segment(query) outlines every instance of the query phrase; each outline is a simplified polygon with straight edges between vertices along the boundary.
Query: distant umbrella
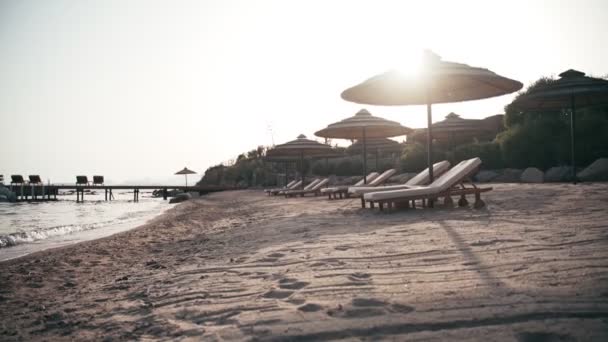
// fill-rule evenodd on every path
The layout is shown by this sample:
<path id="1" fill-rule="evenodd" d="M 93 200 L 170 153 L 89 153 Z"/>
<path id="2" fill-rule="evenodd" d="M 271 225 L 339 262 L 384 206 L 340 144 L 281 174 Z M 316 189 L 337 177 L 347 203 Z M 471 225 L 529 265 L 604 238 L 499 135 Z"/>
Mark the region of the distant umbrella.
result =
<path id="1" fill-rule="evenodd" d="M 397 153 L 402 151 L 403 147 L 401 144 L 393 140 L 385 138 L 372 138 L 366 140 L 366 147 L 367 151 L 371 151 L 375 155 L 376 167 L 378 171 L 379 167 L 378 161 L 380 153 Z M 358 154 L 362 153 L 363 149 L 363 140 L 358 140 L 354 143 L 346 148 L 346 153 L 351 154 Z"/>
<path id="2" fill-rule="evenodd" d="M 299 157 L 301 170 L 302 188 L 304 185 L 304 162 L 303 164 L 304 157 L 331 157 L 336 156 L 335 151 L 328 145 L 322 144 L 313 140 L 307 139 L 305 135 L 302 134 L 297 137 L 297 139 L 283 144 L 277 145 L 273 148 L 267 151 L 267 158 L 293 157 L 295 159 Z"/>
<path id="3" fill-rule="evenodd" d="M 367 164 L 367 148 L 366 144 L 368 138 L 384 138 L 405 135 L 412 131 L 410 128 L 403 126 L 397 122 L 384 119 L 373 115 L 363 108 L 353 116 L 329 125 L 325 128 L 315 133 L 318 137 L 345 139 L 357 139 L 362 141 L 363 145 L 363 173 L 364 181 L 366 184 Z"/>
<path id="4" fill-rule="evenodd" d="M 439 56 L 427 51 L 420 74 L 416 77 L 406 77 L 403 73 L 393 70 L 373 77 L 360 84 L 345 90 L 341 95 L 344 100 L 362 104 L 396 106 L 401 105 L 427 105 L 427 155 L 430 177 L 433 181 L 432 138 L 432 104 L 457 102 L 481 99 L 508 94 L 521 89 L 523 85 L 517 81 L 500 76 L 486 69 L 474 67 L 463 64 L 442 61 Z"/>
<path id="5" fill-rule="evenodd" d="M 530 90 L 525 94 L 518 97 L 513 103 L 514 108 L 521 110 L 536 111 L 552 111 L 564 109 L 570 109 L 571 113 L 570 119 L 571 155 L 572 181 L 576 183 L 575 140 L 575 122 L 576 108 L 580 108 L 601 105 L 608 105 L 608 80 L 589 77 L 582 72 L 571 69 L 559 74 L 560 78 L 546 85 Z"/>
<path id="6" fill-rule="evenodd" d="M 185 177 L 186 187 L 188 186 L 187 177 L 187 175 L 192 174 L 196 174 L 196 172 L 188 169 L 187 167 L 183 167 L 185 168 L 175 173 L 175 175 L 184 175 Z"/>
<path id="7" fill-rule="evenodd" d="M 432 130 L 434 139 L 447 141 L 450 148 L 453 146 L 456 136 L 460 137 L 459 141 L 466 141 L 463 138 L 471 140 L 475 137 L 488 135 L 492 130 L 488 127 L 484 126 L 482 120 L 474 119 L 466 119 L 462 118 L 457 114 L 452 112 L 445 116 L 445 120 L 438 122 L 432 124 Z M 413 137 L 418 137 L 426 133 L 426 129 L 415 130 Z"/>

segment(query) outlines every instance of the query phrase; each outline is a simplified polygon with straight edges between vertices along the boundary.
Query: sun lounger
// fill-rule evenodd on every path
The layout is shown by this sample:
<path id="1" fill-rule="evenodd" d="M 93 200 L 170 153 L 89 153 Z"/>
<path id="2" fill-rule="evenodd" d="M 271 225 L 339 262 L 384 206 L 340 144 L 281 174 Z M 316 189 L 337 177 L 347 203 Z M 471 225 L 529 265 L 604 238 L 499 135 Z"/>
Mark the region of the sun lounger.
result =
<path id="1" fill-rule="evenodd" d="M 38 185 L 42 184 L 42 181 L 40 176 L 38 175 L 29 175 L 29 184 Z"/>
<path id="2" fill-rule="evenodd" d="M 402 184 L 372 187 L 367 186 L 359 187 L 353 187 L 349 188 L 349 193 L 355 196 L 361 197 L 361 203 L 363 208 L 365 208 L 365 202 L 362 197 L 365 193 L 405 189 L 428 184 L 430 180 L 429 169 L 427 168 L 406 182 Z M 449 169 L 450 165 L 449 161 L 441 161 L 433 165 L 433 169 L 435 177 L 439 177 Z"/>
<path id="3" fill-rule="evenodd" d="M 282 192 L 285 191 L 290 190 L 294 190 L 301 186 L 302 182 L 301 180 L 297 180 L 299 181 L 291 182 L 291 184 L 288 188 L 287 186 L 283 188 L 275 189 L 271 189 L 266 192 L 270 195 L 277 195 Z"/>
<path id="4" fill-rule="evenodd" d="M 264 192 L 266 192 L 269 196 L 272 192 L 276 192 L 289 189 L 297 182 L 297 180 L 293 180 L 287 184 L 283 187 L 281 188 L 265 189 Z"/>
<path id="5" fill-rule="evenodd" d="M 11 175 L 11 185 L 21 185 L 25 183 L 23 176 L 19 175 Z"/>
<path id="6" fill-rule="evenodd" d="M 391 177 L 396 173 L 396 169 L 388 169 L 368 183 L 368 184 L 361 186 L 370 187 L 375 187 L 383 184 Z M 355 188 L 358 186 L 353 186 L 349 187 L 349 193 L 351 188 Z"/>
<path id="7" fill-rule="evenodd" d="M 354 186 L 364 186 L 364 180 L 363 178 L 353 185 L 348 185 L 328 187 L 328 188 L 321 189 L 321 193 L 328 195 L 328 199 L 337 198 L 343 198 L 343 196 L 349 197 L 348 188 Z M 379 174 L 376 172 L 371 172 L 366 178 L 368 182 L 373 181 Z"/>
<path id="8" fill-rule="evenodd" d="M 302 182 L 299 182 L 298 185 L 289 190 L 283 190 L 278 192 L 277 194 L 280 195 L 284 195 L 286 192 L 291 191 L 303 190 L 307 190 L 315 186 L 320 180 L 319 178 L 316 178 L 302 189 L 297 189 L 301 186 Z"/>
<path id="9" fill-rule="evenodd" d="M 373 208 L 376 202 L 382 211 L 385 204 L 390 208 L 399 205 L 409 206 L 410 200 L 414 206 L 416 200 L 428 200 L 428 205 L 432 207 L 434 201 L 438 198 L 444 197 L 444 204 L 451 207 L 453 203 L 451 196 L 460 196 L 459 206 L 464 206 L 468 204 L 465 196 L 468 194 L 475 194 L 475 199 L 474 208 L 481 208 L 486 204 L 481 200 L 480 193 L 492 190 L 492 188 L 477 188 L 471 181 L 471 177 L 476 173 L 481 164 L 481 160 L 478 157 L 461 162 L 445 173 L 428 186 L 422 186 L 399 190 L 375 192 L 368 193 L 364 195 L 364 199 Z M 465 187 L 464 182 L 470 182 L 472 187 Z"/>
<path id="10" fill-rule="evenodd" d="M 93 185 L 95 185 L 99 186 L 104 185 L 104 176 L 96 175 L 94 176 L 93 177 Z"/>
<path id="11" fill-rule="evenodd" d="M 85 186 L 90 184 L 87 176 L 76 176 L 76 185 L 85 185 Z"/>
<path id="12" fill-rule="evenodd" d="M 317 181 L 314 186 L 307 188 L 309 189 L 299 190 L 295 190 L 287 191 L 284 193 L 286 198 L 287 197 L 291 197 L 300 196 L 304 197 L 307 194 L 313 194 L 317 196 L 321 193 L 321 189 L 329 182 L 329 179 L 325 178 L 326 179 L 318 179 L 318 183 Z"/>

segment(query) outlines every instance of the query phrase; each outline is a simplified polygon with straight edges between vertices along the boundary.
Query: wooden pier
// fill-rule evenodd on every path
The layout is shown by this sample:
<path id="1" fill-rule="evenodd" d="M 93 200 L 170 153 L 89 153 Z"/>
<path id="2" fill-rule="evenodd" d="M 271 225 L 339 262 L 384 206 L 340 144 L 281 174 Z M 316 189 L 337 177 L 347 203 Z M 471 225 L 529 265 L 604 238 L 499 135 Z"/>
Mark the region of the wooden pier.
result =
<path id="1" fill-rule="evenodd" d="M 105 201 L 109 201 L 113 200 L 113 190 L 131 190 L 133 193 L 133 201 L 138 203 L 140 190 L 158 190 L 162 192 L 162 198 L 166 201 L 170 190 L 179 190 L 185 192 L 196 192 L 203 194 L 213 192 L 239 189 L 235 187 L 221 186 L 185 186 L 163 185 L 72 185 L 60 184 L 56 185 L 32 184 L 13 184 L 7 186 L 16 196 L 18 201 L 49 201 L 56 200 L 60 190 L 71 191 L 75 192 L 77 202 L 83 202 L 85 198 L 85 194 L 87 190 L 104 191 L 105 197 Z"/>

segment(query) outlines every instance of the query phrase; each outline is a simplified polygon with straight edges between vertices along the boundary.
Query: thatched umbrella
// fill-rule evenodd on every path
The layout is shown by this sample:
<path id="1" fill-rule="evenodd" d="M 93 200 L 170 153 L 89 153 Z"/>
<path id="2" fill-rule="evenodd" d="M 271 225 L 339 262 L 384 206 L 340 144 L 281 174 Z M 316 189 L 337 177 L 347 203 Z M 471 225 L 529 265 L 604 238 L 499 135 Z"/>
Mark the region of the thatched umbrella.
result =
<path id="1" fill-rule="evenodd" d="M 315 133 L 318 137 L 345 139 L 360 139 L 363 143 L 363 171 L 364 183 L 366 183 L 367 165 L 367 149 L 366 142 L 367 138 L 384 138 L 404 135 L 412 131 L 410 128 L 403 126 L 399 123 L 371 115 L 366 109 L 362 109 L 353 116 L 329 125 L 325 128 Z"/>
<path id="2" fill-rule="evenodd" d="M 529 92 L 520 96 L 511 104 L 517 109 L 531 111 L 553 111 L 565 109 L 570 109 L 571 113 L 570 120 L 572 180 L 576 183 L 575 142 L 575 123 L 576 107 L 580 108 L 601 105 L 608 105 L 608 80 L 589 77 L 582 72 L 571 69 L 559 74 L 560 78 L 543 86 L 527 91 Z"/>
<path id="3" fill-rule="evenodd" d="M 385 138 L 371 138 L 366 140 L 366 148 L 369 152 L 370 149 L 375 155 L 376 169 L 377 171 L 379 166 L 378 164 L 379 154 L 382 152 L 399 152 L 403 150 L 403 146 L 397 142 L 393 140 Z M 346 148 L 346 153 L 351 154 L 358 154 L 362 153 L 364 147 L 362 140 L 358 140 Z"/>
<path id="4" fill-rule="evenodd" d="M 482 124 L 483 120 L 473 119 L 466 119 L 462 118 L 457 114 L 452 112 L 445 116 L 445 120 L 438 122 L 432 124 L 433 139 L 437 139 L 446 140 L 451 149 L 453 146 L 454 139 L 456 135 L 471 139 L 477 136 L 489 134 L 492 130 Z M 426 134 L 427 129 L 421 129 L 414 132 L 414 136 L 417 137 L 423 134 Z"/>
<path id="5" fill-rule="evenodd" d="M 184 175 L 185 177 L 185 183 L 186 187 L 188 186 L 187 179 L 187 175 L 190 174 L 196 174 L 196 172 L 188 169 L 187 167 L 183 167 L 185 168 L 175 173 L 175 175 Z"/>
<path id="6" fill-rule="evenodd" d="M 307 139 L 305 135 L 302 134 L 297 137 L 297 139 L 283 144 L 277 145 L 274 148 L 267 151 L 267 155 L 269 158 L 282 157 L 292 157 L 296 158 L 299 157 L 301 170 L 302 188 L 304 187 L 304 157 L 329 157 L 336 156 L 335 151 L 328 145 L 322 144 L 313 140 Z"/>
<path id="7" fill-rule="evenodd" d="M 481 99 L 498 96 L 511 93 L 522 88 L 522 83 L 511 79 L 500 76 L 486 69 L 474 67 L 463 64 L 442 61 L 439 56 L 427 51 L 420 73 L 417 77 L 408 77 L 395 70 L 380 74 L 342 92 L 341 97 L 348 101 L 362 104 L 395 106 L 400 105 L 427 105 L 427 155 L 430 178 L 433 181 L 432 138 L 432 104 L 457 102 Z"/>

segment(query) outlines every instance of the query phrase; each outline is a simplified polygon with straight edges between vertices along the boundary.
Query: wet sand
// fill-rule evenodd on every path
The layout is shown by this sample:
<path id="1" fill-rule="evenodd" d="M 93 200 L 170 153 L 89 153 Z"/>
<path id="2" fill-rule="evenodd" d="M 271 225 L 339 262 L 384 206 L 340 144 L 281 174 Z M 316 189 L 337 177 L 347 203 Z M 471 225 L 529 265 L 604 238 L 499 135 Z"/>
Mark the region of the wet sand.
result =
<path id="1" fill-rule="evenodd" d="M 111 237 L 47 251 L 0 263 L 0 340 L 202 340 L 293 340 L 312 341 L 333 339 L 563 341 L 608 340 L 608 184 L 493 184 L 495 190 L 484 195 L 486 209 L 459 208 L 409 209 L 387 214 L 360 208 L 358 199 L 329 201 L 325 198 L 294 198 L 267 197 L 259 191 L 219 192 L 179 205 L 147 225 Z"/>

